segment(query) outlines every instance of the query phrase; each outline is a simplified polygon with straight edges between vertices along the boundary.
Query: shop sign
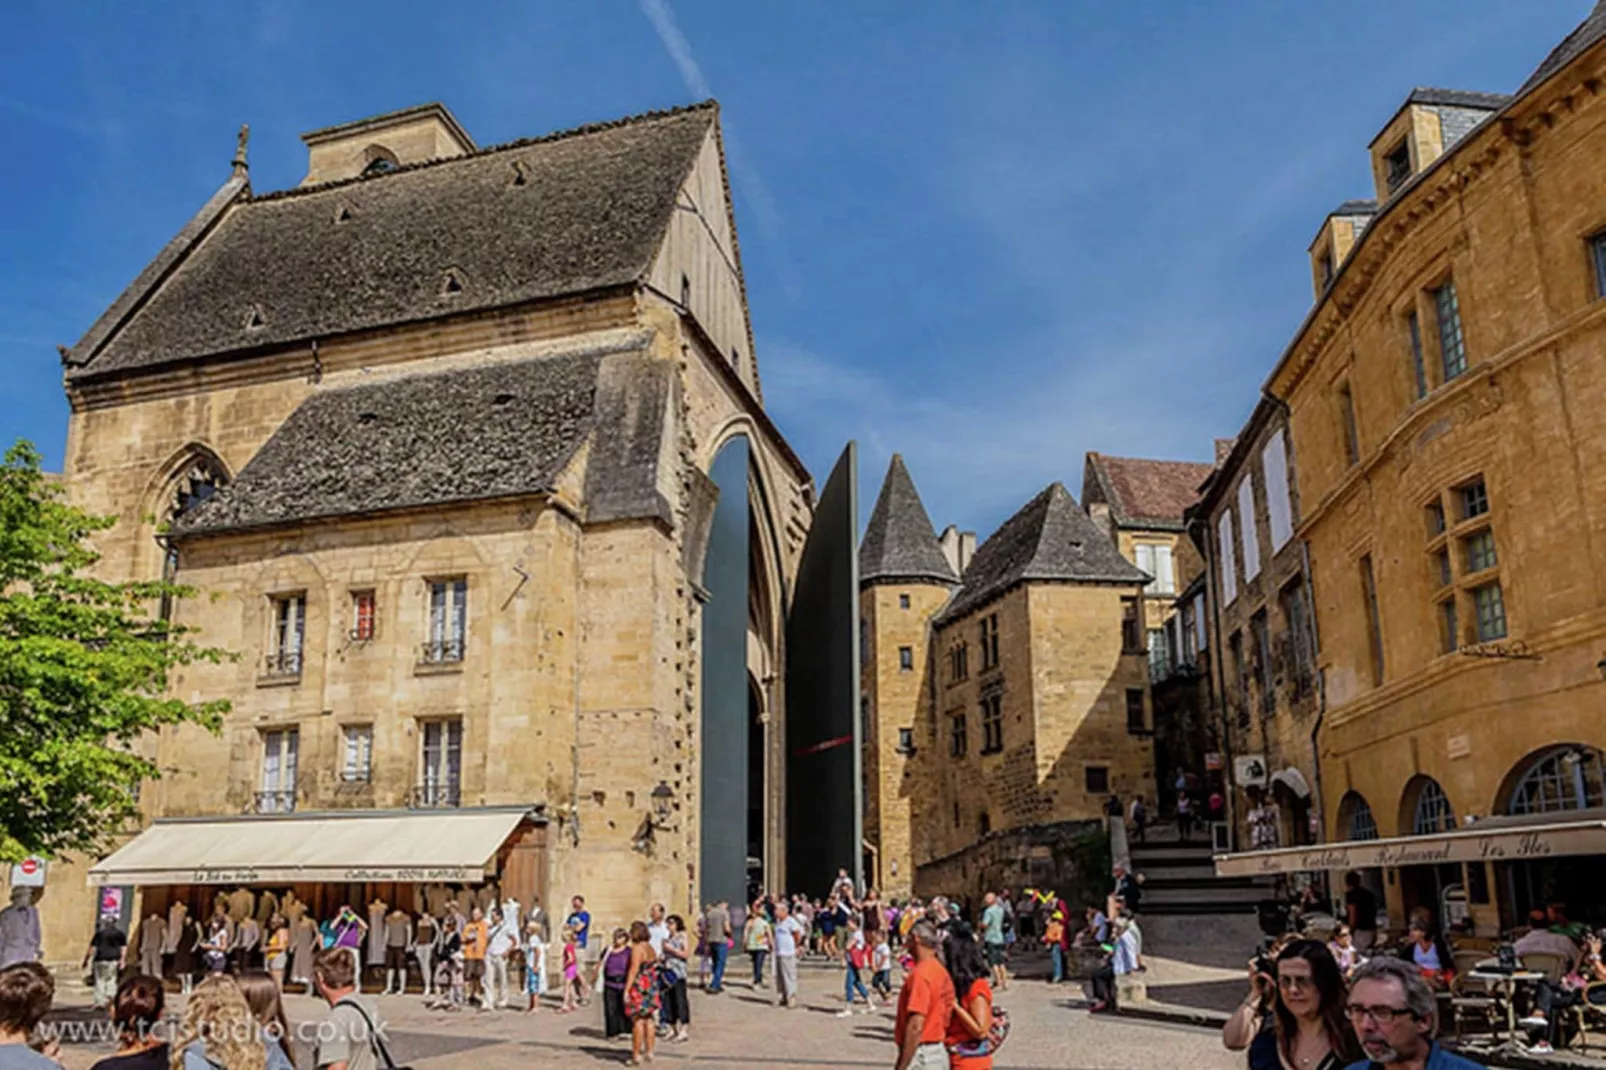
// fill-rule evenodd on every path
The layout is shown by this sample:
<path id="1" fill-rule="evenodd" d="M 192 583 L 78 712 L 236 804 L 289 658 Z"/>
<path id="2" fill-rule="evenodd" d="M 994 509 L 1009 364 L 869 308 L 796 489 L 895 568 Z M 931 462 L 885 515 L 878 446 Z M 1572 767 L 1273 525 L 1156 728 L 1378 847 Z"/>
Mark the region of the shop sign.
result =
<path id="1" fill-rule="evenodd" d="M 1238 756 L 1234 761 L 1234 780 L 1239 786 L 1264 785 L 1268 775 L 1268 769 L 1264 756 L 1257 755 Z"/>
<path id="2" fill-rule="evenodd" d="M 1218 772 L 1223 770 L 1224 766 L 1224 757 L 1222 753 L 1218 752 L 1209 752 L 1205 754 L 1205 768 L 1207 772 Z"/>
<path id="3" fill-rule="evenodd" d="M 1407 866 L 1476 861 L 1527 861 L 1583 855 L 1606 854 L 1606 822 L 1595 821 L 1524 828 L 1497 829 L 1484 832 L 1469 830 L 1435 836 L 1408 837 L 1367 841 L 1350 841 L 1305 848 L 1295 848 L 1218 856 L 1215 863 L 1218 876 L 1264 875 L 1324 870 L 1341 870 Z"/>

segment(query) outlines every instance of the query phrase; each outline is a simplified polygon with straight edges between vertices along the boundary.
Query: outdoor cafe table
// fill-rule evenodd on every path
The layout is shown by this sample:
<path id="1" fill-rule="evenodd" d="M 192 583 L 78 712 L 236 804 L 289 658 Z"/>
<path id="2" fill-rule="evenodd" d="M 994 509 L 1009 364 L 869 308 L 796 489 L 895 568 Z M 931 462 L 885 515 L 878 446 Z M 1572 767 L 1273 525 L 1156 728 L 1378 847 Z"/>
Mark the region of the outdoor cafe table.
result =
<path id="1" fill-rule="evenodd" d="M 1518 970 L 1510 972 L 1496 972 L 1475 968 L 1466 975 L 1470 979 L 1497 986 L 1502 989 L 1505 997 L 1508 1034 L 1514 1040 L 1516 1033 L 1515 996 L 1518 983 L 1529 983 L 1536 984 L 1547 977 L 1546 973 L 1524 970 Z"/>

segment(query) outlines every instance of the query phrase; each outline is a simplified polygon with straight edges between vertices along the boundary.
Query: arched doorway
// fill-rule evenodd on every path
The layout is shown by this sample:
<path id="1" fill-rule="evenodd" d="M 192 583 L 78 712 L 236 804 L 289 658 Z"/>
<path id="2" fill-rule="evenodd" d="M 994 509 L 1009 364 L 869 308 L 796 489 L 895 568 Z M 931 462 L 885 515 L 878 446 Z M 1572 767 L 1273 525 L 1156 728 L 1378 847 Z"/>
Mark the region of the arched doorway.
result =
<path id="1" fill-rule="evenodd" d="M 1467 885 L 1461 863 L 1441 863 L 1433 865 L 1402 866 L 1399 871 L 1402 898 L 1407 914 L 1424 908 L 1431 911 L 1435 922 L 1442 928 L 1458 922 L 1466 913 L 1460 905 L 1466 902 Z M 1408 782 L 1401 797 L 1398 826 L 1404 834 L 1419 836 L 1432 835 L 1455 830 L 1457 823 L 1453 808 L 1441 786 L 1433 777 L 1418 775 Z"/>
<path id="2" fill-rule="evenodd" d="M 1344 839 L 1355 841 L 1375 840 L 1379 838 L 1379 832 L 1373 811 L 1365 797 L 1356 791 L 1350 790 L 1340 800 L 1336 823 L 1336 833 Z M 1382 904 L 1385 899 L 1383 872 L 1380 868 L 1372 867 L 1356 870 L 1362 886 L 1370 892 L 1375 902 Z"/>
<path id="3" fill-rule="evenodd" d="M 774 722 L 778 707 L 775 684 L 780 664 L 780 621 L 784 615 L 784 596 L 778 547 L 764 483 L 748 437 L 735 433 L 719 447 L 709 471 L 709 496 L 713 502 L 701 566 L 702 584 L 700 794 L 698 901 L 751 902 L 750 891 L 775 884 L 780 821 L 776 805 L 775 776 L 780 765 Z"/>
<path id="4" fill-rule="evenodd" d="M 1546 815 L 1606 818 L 1606 756 L 1598 747 L 1565 742 L 1533 752 L 1516 764 L 1508 775 L 1496 800 L 1496 812 L 1542 820 Z M 1556 904 L 1565 905 L 1571 919 L 1595 925 L 1606 924 L 1606 901 L 1598 890 L 1606 885 L 1606 856 L 1577 856 L 1557 859 L 1497 863 L 1496 881 L 1501 889 L 1501 922 L 1510 927 L 1521 923 L 1530 911 Z"/>

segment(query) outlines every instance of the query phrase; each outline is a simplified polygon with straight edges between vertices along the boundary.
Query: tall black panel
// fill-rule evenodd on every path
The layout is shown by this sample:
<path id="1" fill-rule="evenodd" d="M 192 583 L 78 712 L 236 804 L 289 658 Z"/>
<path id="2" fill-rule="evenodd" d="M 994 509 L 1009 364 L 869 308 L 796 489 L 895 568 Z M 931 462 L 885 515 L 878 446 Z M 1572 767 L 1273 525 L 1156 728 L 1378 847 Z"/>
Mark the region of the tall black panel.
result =
<path id="1" fill-rule="evenodd" d="M 702 613 L 700 902 L 724 900 L 738 904 L 745 900 L 748 817 L 749 699 L 747 676 L 747 649 L 749 554 L 748 439 L 737 436 L 724 445 L 712 465 L 711 480 L 718 494 L 711 521 L 702 581 L 708 597 Z"/>
<path id="2" fill-rule="evenodd" d="M 790 890 L 825 895 L 840 868 L 847 868 L 862 885 L 862 725 L 859 716 L 859 668 L 856 444 L 848 442 L 821 494 L 801 559 L 786 635 L 787 813 L 787 878 Z"/>

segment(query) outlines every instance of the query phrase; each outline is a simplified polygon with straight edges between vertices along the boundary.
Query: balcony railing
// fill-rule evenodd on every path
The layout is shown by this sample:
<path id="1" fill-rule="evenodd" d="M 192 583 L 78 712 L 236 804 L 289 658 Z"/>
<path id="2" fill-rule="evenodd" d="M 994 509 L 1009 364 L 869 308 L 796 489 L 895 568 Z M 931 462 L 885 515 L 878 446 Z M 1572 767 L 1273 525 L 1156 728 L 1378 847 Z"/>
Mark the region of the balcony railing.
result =
<path id="1" fill-rule="evenodd" d="M 416 809 L 446 809 L 459 807 L 461 796 L 460 785 L 455 783 L 440 783 L 432 784 L 426 783 L 414 787 L 409 798 L 409 807 Z"/>
<path id="2" fill-rule="evenodd" d="M 298 649 L 285 649 L 268 653 L 264 658 L 262 675 L 270 677 L 295 677 L 300 675 L 302 670 L 302 652 Z"/>
<path id="3" fill-rule="evenodd" d="M 254 812 L 259 814 L 288 813 L 295 811 L 296 797 L 295 788 L 260 791 L 255 793 L 253 808 Z"/>
<path id="4" fill-rule="evenodd" d="M 464 643 L 461 637 L 427 641 L 421 645 L 419 659 L 420 664 L 448 664 L 462 662 L 464 655 Z"/>

